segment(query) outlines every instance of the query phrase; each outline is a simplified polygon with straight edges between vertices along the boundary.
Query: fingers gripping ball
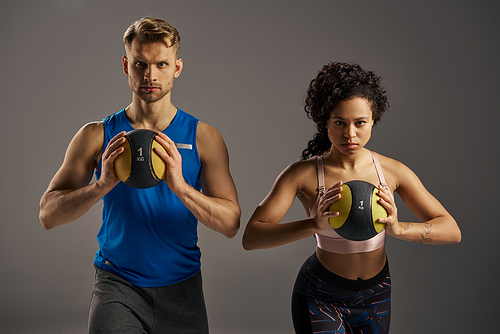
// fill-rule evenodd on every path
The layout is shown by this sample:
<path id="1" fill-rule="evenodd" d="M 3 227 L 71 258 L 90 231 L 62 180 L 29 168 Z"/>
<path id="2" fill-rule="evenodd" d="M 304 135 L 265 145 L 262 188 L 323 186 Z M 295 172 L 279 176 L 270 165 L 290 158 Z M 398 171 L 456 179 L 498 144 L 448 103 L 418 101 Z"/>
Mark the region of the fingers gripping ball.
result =
<path id="1" fill-rule="evenodd" d="M 152 150 L 157 147 L 165 151 L 163 147 L 155 140 L 156 132 L 144 129 L 137 129 L 127 133 L 125 137 L 127 139 L 125 143 L 121 145 L 125 150 L 115 159 L 114 164 L 115 173 L 120 180 L 129 186 L 136 188 L 143 189 L 152 187 L 158 184 L 164 180 L 166 175 L 166 167 L 164 161 Z"/>
<path id="2" fill-rule="evenodd" d="M 339 212 L 339 216 L 329 218 L 330 224 L 340 236 L 350 240 L 360 241 L 369 239 L 381 232 L 385 225 L 378 222 L 378 218 L 387 217 L 387 213 L 384 207 L 378 203 L 378 188 L 372 184 L 364 181 L 355 180 L 347 182 L 342 185 L 341 198 L 330 206 L 329 211 L 335 212 Z"/>

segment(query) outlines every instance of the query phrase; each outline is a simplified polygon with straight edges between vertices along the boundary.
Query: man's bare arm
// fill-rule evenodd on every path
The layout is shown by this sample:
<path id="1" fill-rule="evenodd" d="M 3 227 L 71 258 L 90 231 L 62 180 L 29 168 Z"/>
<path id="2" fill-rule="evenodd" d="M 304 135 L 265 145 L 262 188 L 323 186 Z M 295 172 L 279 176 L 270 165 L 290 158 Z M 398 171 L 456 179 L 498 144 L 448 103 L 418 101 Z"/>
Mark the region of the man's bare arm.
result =
<path id="1" fill-rule="evenodd" d="M 166 181 L 169 187 L 196 217 L 202 223 L 211 229 L 221 233 L 229 238 L 234 237 L 239 229 L 241 212 L 238 202 L 236 189 L 229 170 L 229 159 L 227 149 L 223 140 L 218 131 L 209 125 L 199 122 L 197 134 L 197 144 L 201 162 L 201 182 L 203 194 L 187 184 L 182 176 L 182 166 L 181 157 L 173 142 L 166 136 L 160 133 L 157 139 L 165 148 L 169 154 L 164 153 L 159 150 L 155 151 L 167 162 L 167 177 Z"/>
<path id="2" fill-rule="evenodd" d="M 124 140 L 124 132 L 112 139 L 103 156 L 101 179 L 89 185 L 94 169 L 100 158 L 104 142 L 104 132 L 102 122 L 88 123 L 78 131 L 68 146 L 63 163 L 51 181 L 40 202 L 40 209 L 39 218 L 42 225 L 46 230 L 74 221 L 83 215 L 119 182 L 114 172 L 113 166 L 114 158 L 124 150 L 119 147 Z"/>

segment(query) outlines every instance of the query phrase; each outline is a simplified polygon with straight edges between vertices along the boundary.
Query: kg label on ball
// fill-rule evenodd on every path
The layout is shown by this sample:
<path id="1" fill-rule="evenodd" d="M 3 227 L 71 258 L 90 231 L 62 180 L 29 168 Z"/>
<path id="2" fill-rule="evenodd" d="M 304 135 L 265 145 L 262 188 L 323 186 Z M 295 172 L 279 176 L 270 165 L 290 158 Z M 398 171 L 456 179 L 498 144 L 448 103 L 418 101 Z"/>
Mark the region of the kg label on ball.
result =
<path id="1" fill-rule="evenodd" d="M 141 161 L 141 162 L 145 161 L 143 154 L 143 148 L 141 147 L 137 150 L 139 154 L 138 158 L 137 156 L 137 161 Z"/>

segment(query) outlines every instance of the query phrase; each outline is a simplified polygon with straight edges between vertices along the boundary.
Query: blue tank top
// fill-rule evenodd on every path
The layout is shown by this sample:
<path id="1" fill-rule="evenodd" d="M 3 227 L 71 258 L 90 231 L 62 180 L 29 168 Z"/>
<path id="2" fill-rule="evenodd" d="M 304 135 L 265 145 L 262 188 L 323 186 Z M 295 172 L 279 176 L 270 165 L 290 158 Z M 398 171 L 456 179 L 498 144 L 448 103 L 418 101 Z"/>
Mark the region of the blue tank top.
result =
<path id="1" fill-rule="evenodd" d="M 120 181 L 103 199 L 102 225 L 97 236 L 99 248 L 95 256 L 94 265 L 119 275 L 134 285 L 145 287 L 157 287 L 169 285 L 179 282 L 197 273 L 200 268 L 201 253 L 197 243 L 197 219 L 168 187 L 165 182 L 151 188 L 143 189 L 131 188 Z M 196 135 L 198 119 L 178 109 L 177 113 L 171 123 L 163 132 L 175 142 L 182 157 L 183 175 L 187 183 L 197 190 L 201 190 L 199 176 L 201 165 L 196 145 Z M 121 131 L 129 131 L 134 129 L 130 123 L 124 109 L 104 119 L 105 147 L 112 138 Z M 95 178 L 101 177 L 101 161 L 99 163 Z"/>

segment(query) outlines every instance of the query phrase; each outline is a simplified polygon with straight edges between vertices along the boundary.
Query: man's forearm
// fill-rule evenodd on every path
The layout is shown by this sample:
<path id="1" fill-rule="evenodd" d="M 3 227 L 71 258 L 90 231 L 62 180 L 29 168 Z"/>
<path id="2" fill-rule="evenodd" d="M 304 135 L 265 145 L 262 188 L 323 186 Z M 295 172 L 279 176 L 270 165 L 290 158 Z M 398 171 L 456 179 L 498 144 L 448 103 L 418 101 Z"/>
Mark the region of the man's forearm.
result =
<path id="1" fill-rule="evenodd" d="M 40 209 L 39 218 L 42 225 L 45 229 L 49 230 L 58 226 L 69 223 L 81 217 L 106 194 L 109 190 L 103 187 L 99 183 L 95 182 L 84 187 L 74 190 L 48 190 L 42 197 L 40 203 Z"/>
<path id="2" fill-rule="evenodd" d="M 238 203 L 228 199 L 217 198 L 208 196 L 198 191 L 192 187 L 186 184 L 186 185 L 178 195 L 178 196 L 184 204 L 195 216 L 198 220 L 209 228 L 224 235 L 229 238 L 235 237 L 240 225 L 240 213 L 241 211 Z"/>

